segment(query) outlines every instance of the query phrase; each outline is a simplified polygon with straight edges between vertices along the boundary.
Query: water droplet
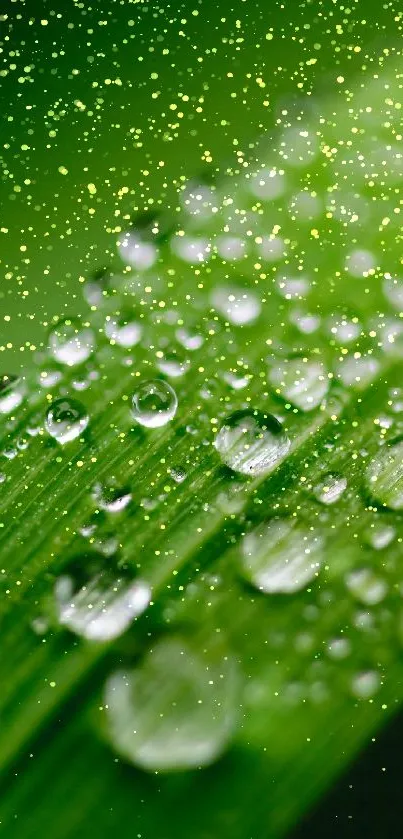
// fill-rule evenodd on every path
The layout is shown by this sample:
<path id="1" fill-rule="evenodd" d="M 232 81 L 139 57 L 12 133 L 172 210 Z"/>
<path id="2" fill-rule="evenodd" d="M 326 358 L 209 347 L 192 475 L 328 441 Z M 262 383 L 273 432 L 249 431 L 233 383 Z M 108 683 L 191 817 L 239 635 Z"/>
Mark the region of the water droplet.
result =
<path id="1" fill-rule="evenodd" d="M 119 253 L 123 261 L 139 271 L 146 271 L 154 265 L 158 255 L 158 250 L 152 242 L 143 241 L 140 235 L 132 231 L 123 236 L 118 242 L 118 247 Z"/>
<path id="2" fill-rule="evenodd" d="M 142 383 L 132 397 L 132 413 L 135 420 L 141 425 L 150 428 L 157 428 L 165 425 L 174 418 L 177 410 L 178 402 L 176 394 L 172 387 L 166 382 L 162 380 L 150 380 Z"/>
<path id="3" fill-rule="evenodd" d="M 282 297 L 288 300 L 296 299 L 301 300 L 306 297 L 310 289 L 310 285 L 308 279 L 302 276 L 296 277 L 284 276 L 277 281 L 277 288 Z"/>
<path id="4" fill-rule="evenodd" d="M 295 358 L 288 360 L 282 361 L 272 366 L 269 372 L 269 379 L 270 383 L 277 393 L 296 407 L 303 411 L 310 411 L 318 407 L 328 392 L 329 380 L 325 368 L 319 361 L 315 361 L 304 358 Z"/>
<path id="5" fill-rule="evenodd" d="M 59 322 L 52 331 L 49 337 L 49 346 L 52 356 L 60 363 L 69 366 L 75 366 L 80 364 L 87 360 L 93 351 L 95 344 L 95 337 L 93 331 L 89 327 L 83 326 L 79 320 L 75 318 L 67 318 Z"/>
<path id="6" fill-rule="evenodd" d="M 359 699 L 368 699 L 374 695 L 378 691 L 380 684 L 380 679 L 379 674 L 374 671 L 365 671 L 367 672 L 360 673 L 354 676 L 351 683 L 351 688 L 353 695 Z"/>
<path id="7" fill-rule="evenodd" d="M 46 370 L 42 371 L 38 377 L 38 384 L 42 387 L 48 390 L 56 386 L 62 380 L 63 376 L 62 372 L 56 369 L 54 370 Z"/>
<path id="8" fill-rule="evenodd" d="M 67 443 L 75 439 L 81 435 L 88 425 L 89 419 L 88 413 L 81 403 L 73 399 L 67 397 L 58 399 L 50 405 L 46 414 L 45 427 L 49 434 L 61 444 Z"/>
<path id="9" fill-rule="evenodd" d="M 132 499 L 131 491 L 126 488 L 117 487 L 113 481 L 106 483 L 97 483 L 93 489 L 93 497 L 98 507 L 103 510 L 110 513 L 116 513 L 120 512 L 126 508 Z"/>
<path id="10" fill-rule="evenodd" d="M 49 621 L 47 617 L 43 616 L 38 616 L 31 621 L 31 627 L 34 633 L 39 636 L 42 636 L 46 634 L 49 628 Z"/>
<path id="11" fill-rule="evenodd" d="M 14 410 L 21 404 L 24 394 L 24 386 L 21 377 L 14 375 L 2 374 L 0 377 L 0 414 L 6 414 L 10 413 Z"/>
<path id="12" fill-rule="evenodd" d="M 87 640 L 101 642 L 109 641 L 120 636 L 130 625 L 134 619 L 144 612 L 150 603 L 151 595 L 149 586 L 142 580 L 132 580 L 114 575 L 111 570 L 103 570 L 105 561 L 104 557 L 95 554 L 81 557 L 75 563 L 76 567 L 72 574 L 66 574 L 58 578 L 55 587 L 55 602 L 59 623 Z"/>
<path id="13" fill-rule="evenodd" d="M 222 460 L 229 468 L 244 475 L 255 476 L 267 474 L 272 471 L 289 450 L 290 442 L 281 424 L 273 415 L 247 409 L 235 412 L 229 417 L 216 435 L 214 445 Z"/>
<path id="14" fill-rule="evenodd" d="M 186 470 L 180 467 L 175 467 L 170 469 L 170 474 L 174 481 L 178 484 L 182 483 L 186 478 L 187 476 Z"/>
<path id="15" fill-rule="evenodd" d="M 249 383 L 250 379 L 250 375 L 242 375 L 241 371 L 232 372 L 234 371 L 229 371 L 223 373 L 222 377 L 227 384 L 234 390 L 241 390 L 245 388 Z"/>
<path id="16" fill-rule="evenodd" d="M 211 252 L 211 247 L 208 238 L 193 236 L 179 236 L 175 235 L 171 241 L 172 250 L 182 260 L 191 264 L 201 263 L 209 259 Z"/>
<path id="17" fill-rule="evenodd" d="M 317 577 L 323 558 L 323 540 L 320 534 L 288 520 L 275 520 L 260 526 L 245 536 L 242 543 L 241 566 L 245 578 L 254 586 L 265 593 L 294 593 L 304 588 Z"/>
<path id="18" fill-rule="evenodd" d="M 246 250 L 246 244 L 244 240 L 238 237 L 230 236 L 222 236 L 218 238 L 216 245 L 218 253 L 222 259 L 229 261 L 236 261 L 242 259 Z"/>
<path id="19" fill-rule="evenodd" d="M 128 315 L 121 314 L 108 317 L 105 323 L 105 333 L 108 338 L 113 341 L 121 347 L 129 349 L 138 344 L 141 339 L 143 330 L 142 325 Z"/>
<path id="20" fill-rule="evenodd" d="M 349 656 L 351 649 L 351 645 L 350 641 L 346 638 L 335 638 L 330 641 L 327 646 L 327 653 L 330 658 L 337 660 L 341 660 Z"/>
<path id="21" fill-rule="evenodd" d="M 337 367 L 337 374 L 346 388 L 351 387 L 358 391 L 363 390 L 375 379 L 379 371 L 379 361 L 370 355 L 357 357 L 352 356 L 345 356 L 343 360 Z"/>
<path id="22" fill-rule="evenodd" d="M 349 573 L 346 578 L 346 586 L 356 599 L 362 603 L 369 606 L 375 605 L 381 602 L 385 597 L 387 590 L 387 585 L 385 581 L 379 577 L 370 568 L 362 568 Z"/>
<path id="23" fill-rule="evenodd" d="M 261 309 L 261 304 L 255 293 L 249 289 L 233 286 L 218 286 L 211 292 L 211 303 L 220 314 L 233 325 L 240 326 L 254 322 L 259 316 Z"/>
<path id="24" fill-rule="evenodd" d="M 333 473 L 329 473 L 313 488 L 313 493 L 316 499 L 321 503 L 326 505 L 330 505 L 338 501 L 344 492 L 347 486 L 347 479 L 339 474 Z"/>
<path id="25" fill-rule="evenodd" d="M 242 511 L 246 504 L 248 499 L 247 493 L 245 491 L 245 483 L 232 482 L 226 490 L 219 493 L 217 497 L 216 502 L 218 509 L 226 515 L 231 515 L 238 514 Z"/>
<path id="26" fill-rule="evenodd" d="M 263 167 L 260 171 L 251 174 L 248 182 L 250 191 L 257 197 L 265 201 L 276 199 L 283 195 L 286 188 L 286 182 L 283 170 L 278 171 L 274 168 Z"/>
<path id="27" fill-rule="evenodd" d="M 203 336 L 196 332 L 185 328 L 179 328 L 176 332 L 176 338 L 181 344 L 184 348 L 190 351 L 194 351 L 198 349 L 203 345 L 204 341 Z"/>
<path id="28" fill-rule="evenodd" d="M 377 501 L 393 510 L 398 510 L 403 509 L 403 440 L 389 446 L 384 445 L 368 465 L 366 471 L 366 477 L 368 488 L 373 498 Z"/>
<path id="29" fill-rule="evenodd" d="M 237 721 L 237 673 L 232 659 L 211 654 L 207 651 L 194 649 L 189 642 L 178 638 L 166 638 L 157 642 L 138 667 L 130 671 L 117 671 L 110 676 L 105 685 L 104 699 L 107 710 L 111 740 L 118 752 L 135 764 L 149 771 L 178 771 L 209 765 L 221 755 L 233 734 Z"/>
<path id="30" fill-rule="evenodd" d="M 337 318 L 333 315 L 328 322 L 328 329 L 331 335 L 342 345 L 356 340 L 361 332 L 361 327 L 357 320 L 353 321 L 346 318 Z"/>
<path id="31" fill-rule="evenodd" d="M 372 525 L 368 529 L 365 534 L 367 542 L 376 550 L 381 550 L 389 546 L 396 536 L 396 532 L 395 528 L 389 525 L 378 522 Z"/>
<path id="32" fill-rule="evenodd" d="M 376 264 L 374 256 L 370 251 L 362 249 L 356 249 L 347 256 L 346 263 L 346 270 L 354 277 L 364 277 L 368 276 L 368 273 L 374 269 Z"/>
<path id="33" fill-rule="evenodd" d="M 167 376 L 171 378 L 178 378 L 184 375 L 190 366 L 190 362 L 183 355 L 179 350 L 172 349 L 165 352 L 162 358 L 158 360 L 157 365 L 159 370 Z"/>

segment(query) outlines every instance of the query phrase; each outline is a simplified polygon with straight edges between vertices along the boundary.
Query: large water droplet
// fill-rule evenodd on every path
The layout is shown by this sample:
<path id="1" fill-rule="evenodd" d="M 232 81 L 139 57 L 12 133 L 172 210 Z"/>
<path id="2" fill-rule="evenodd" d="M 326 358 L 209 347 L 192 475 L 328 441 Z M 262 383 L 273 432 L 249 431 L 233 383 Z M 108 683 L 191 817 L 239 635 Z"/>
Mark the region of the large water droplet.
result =
<path id="1" fill-rule="evenodd" d="M 110 676 L 105 685 L 104 699 L 107 710 L 111 740 L 118 752 L 135 764 L 149 771 L 177 771 L 209 765 L 220 756 L 233 734 L 237 721 L 237 675 L 232 658 L 213 655 L 205 650 L 197 650 L 187 641 L 177 638 L 165 638 L 156 643 L 139 666 L 130 671 L 117 671 Z"/>
<path id="2" fill-rule="evenodd" d="M 88 413 L 82 404 L 76 400 L 69 398 L 61 398 L 52 403 L 48 409 L 45 421 L 45 427 L 49 434 L 61 444 L 67 443 L 75 439 L 80 436 L 88 425 L 89 419 Z"/>
<path id="3" fill-rule="evenodd" d="M 254 476 L 269 474 L 290 449 L 290 441 L 281 424 L 273 415 L 247 409 L 235 412 L 226 421 L 217 434 L 214 443 L 216 449 L 225 465 L 235 471 L 245 475 Z"/>
<path id="4" fill-rule="evenodd" d="M 76 563 L 77 569 L 71 574 L 65 574 L 58 579 L 55 586 L 55 595 L 56 607 L 59 623 L 75 633 L 91 641 L 104 642 L 119 637 L 130 625 L 149 605 L 151 594 L 149 586 L 142 580 L 130 580 L 114 575 L 111 570 L 103 570 L 106 558 L 93 555 L 81 557 Z"/>
<path id="5" fill-rule="evenodd" d="M 329 383 L 327 372 L 321 362 L 302 358 L 295 358 L 289 360 L 281 361 L 272 366 L 269 372 L 269 380 L 273 388 L 286 400 L 303 411 L 310 411 L 319 406 L 328 391 Z"/>
<path id="6" fill-rule="evenodd" d="M 162 380 L 149 380 L 142 383 L 132 397 L 132 413 L 135 420 L 141 425 L 150 428 L 155 428 L 163 426 L 173 419 L 176 413 L 178 402 L 176 394 L 173 388 L 166 382 Z"/>
<path id="7" fill-rule="evenodd" d="M 245 536 L 242 543 L 241 566 L 243 574 L 250 583 L 265 593 L 293 593 L 305 588 L 318 574 L 323 558 L 323 539 L 321 535 L 289 520 L 275 520 L 260 526 Z"/>
<path id="8" fill-rule="evenodd" d="M 95 337 L 92 329 L 82 325 L 78 319 L 72 318 L 67 318 L 59 322 L 52 331 L 49 337 L 49 346 L 52 356 L 60 363 L 69 366 L 75 366 L 82 363 L 88 359 L 94 349 L 95 343 Z"/>
<path id="9" fill-rule="evenodd" d="M 24 393 L 24 385 L 20 376 L 8 374 L 2 374 L 0 377 L 0 414 L 6 414 L 10 413 L 20 405 L 23 399 Z"/>
<path id="10" fill-rule="evenodd" d="M 372 497 L 382 504 L 394 510 L 398 510 L 403 509 L 403 439 L 393 445 L 389 446 L 384 445 L 368 465 L 366 471 L 366 478 L 368 487 Z"/>

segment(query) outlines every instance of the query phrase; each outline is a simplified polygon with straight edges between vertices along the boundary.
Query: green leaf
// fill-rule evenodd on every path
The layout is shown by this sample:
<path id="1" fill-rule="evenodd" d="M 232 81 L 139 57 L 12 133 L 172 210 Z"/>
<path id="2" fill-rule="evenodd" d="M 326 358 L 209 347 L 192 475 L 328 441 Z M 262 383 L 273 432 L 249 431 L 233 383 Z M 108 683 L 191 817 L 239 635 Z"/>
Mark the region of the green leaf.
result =
<path id="1" fill-rule="evenodd" d="M 111 271 L 86 278 L 79 320 L 72 314 L 51 326 L 48 349 L 18 379 L 5 369 L 0 387 L 2 450 L 0 557 L 3 570 L 0 763 L 6 779 L 0 818 L 8 838 L 109 836 L 113 830 L 162 839 L 283 835 L 399 704 L 402 698 L 400 545 L 402 537 L 400 452 L 402 427 L 400 231 L 396 186 L 400 180 L 399 113 L 401 59 L 392 54 L 373 79 L 366 72 L 346 99 L 331 98 L 285 125 L 269 148 L 263 140 L 256 162 L 212 190 L 204 183 L 204 213 L 193 215 L 184 209 L 177 225 L 147 217 L 125 236 L 124 229 Z"/>

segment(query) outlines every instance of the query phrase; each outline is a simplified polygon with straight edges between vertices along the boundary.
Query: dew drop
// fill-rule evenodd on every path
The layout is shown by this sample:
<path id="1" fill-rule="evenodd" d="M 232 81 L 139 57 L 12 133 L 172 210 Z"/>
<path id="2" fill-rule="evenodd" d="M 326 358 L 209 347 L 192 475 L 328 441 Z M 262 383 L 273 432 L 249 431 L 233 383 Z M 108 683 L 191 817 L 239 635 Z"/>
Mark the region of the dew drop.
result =
<path id="1" fill-rule="evenodd" d="M 123 261 L 133 267 L 138 271 L 146 271 L 154 265 L 158 256 L 158 251 L 155 245 L 151 242 L 144 241 L 139 234 L 134 231 L 130 231 L 123 236 L 118 242 L 118 251 Z"/>
<path id="2" fill-rule="evenodd" d="M 245 475 L 256 476 L 267 474 L 273 470 L 284 456 L 288 453 L 290 446 L 290 441 L 281 424 L 273 415 L 247 409 L 235 412 L 229 417 L 216 435 L 214 445 L 224 464 L 234 471 Z"/>
<path id="3" fill-rule="evenodd" d="M 355 675 L 352 680 L 351 685 L 351 689 L 354 696 L 359 699 L 368 699 L 374 695 L 378 690 L 380 686 L 380 679 L 379 674 L 374 671 L 367 671 Z"/>
<path id="4" fill-rule="evenodd" d="M 123 348 L 129 349 L 138 344 L 141 339 L 143 330 L 141 324 L 127 316 L 122 314 L 107 317 L 105 324 L 105 333 L 108 338 Z"/>
<path id="5" fill-rule="evenodd" d="M 56 609 L 59 623 L 78 635 L 91 641 L 104 642 L 117 638 L 128 628 L 134 619 L 144 612 L 150 603 L 151 593 L 149 586 L 142 579 L 130 580 L 123 577 L 115 576 L 111 570 L 103 570 L 106 558 L 95 554 L 81 557 L 75 561 L 76 568 L 72 574 L 65 574 L 56 581 L 54 593 Z"/>
<path id="6" fill-rule="evenodd" d="M 313 493 L 316 499 L 322 504 L 329 505 L 336 503 L 340 498 L 344 492 L 347 486 L 347 479 L 339 474 L 333 473 L 329 473 L 313 488 Z"/>
<path id="7" fill-rule="evenodd" d="M 112 674 L 105 684 L 104 701 L 107 712 L 111 741 L 118 752 L 133 763 L 149 771 L 171 772 L 206 766 L 215 761 L 227 746 L 234 732 L 238 720 L 237 689 L 238 679 L 234 661 L 227 656 L 212 655 L 209 651 L 196 649 L 187 641 L 177 637 L 159 640 L 135 669 L 127 671 L 121 670 Z"/>
<path id="8" fill-rule="evenodd" d="M 135 420 L 141 425 L 150 428 L 157 428 L 165 425 L 174 418 L 177 410 L 178 402 L 176 394 L 173 388 L 166 381 L 157 379 L 155 380 L 149 380 L 142 383 L 132 397 L 132 413 Z"/>
<path id="9" fill-rule="evenodd" d="M 348 589 L 357 600 L 366 605 L 371 606 L 378 604 L 384 599 L 387 591 L 387 585 L 385 581 L 379 577 L 370 568 L 362 568 L 349 573 L 346 578 L 346 585 Z"/>
<path id="10" fill-rule="evenodd" d="M 45 420 L 45 427 L 49 434 L 61 444 L 67 443 L 79 437 L 86 428 L 89 421 L 89 416 L 82 403 L 68 397 L 61 398 L 52 403 L 48 409 Z"/>
<path id="11" fill-rule="evenodd" d="M 9 414 L 21 404 L 24 394 L 24 386 L 21 377 L 16 375 L 2 374 L 0 377 L 0 414 Z"/>
<path id="12" fill-rule="evenodd" d="M 329 382 L 326 370 L 320 362 L 299 358 L 282 361 L 272 366 L 269 372 L 269 379 L 270 383 L 277 393 L 296 407 L 305 412 L 310 411 L 318 407 L 328 392 Z"/>
<path id="13" fill-rule="evenodd" d="M 80 364 L 87 360 L 93 351 L 95 344 L 95 337 L 92 329 L 82 325 L 78 319 L 74 318 L 67 318 L 59 322 L 52 331 L 49 337 L 49 346 L 52 356 L 60 363 L 69 366 L 75 366 Z"/>
<path id="14" fill-rule="evenodd" d="M 374 256 L 370 251 L 362 249 L 356 249 L 347 256 L 346 263 L 347 271 L 354 277 L 366 277 L 370 271 L 374 269 L 376 264 Z"/>
<path id="15" fill-rule="evenodd" d="M 327 653 L 329 657 L 335 660 L 340 660 L 344 659 L 350 655 L 351 651 L 351 645 L 350 641 L 346 638 L 335 638 L 330 641 L 327 646 Z"/>
<path id="16" fill-rule="evenodd" d="M 260 316 L 261 304 L 258 298 L 254 292 L 246 288 L 242 288 L 234 286 L 218 286 L 211 292 L 211 303 L 220 314 L 233 325 L 240 326 L 252 323 Z"/>
<path id="17" fill-rule="evenodd" d="M 117 487 L 113 481 L 105 483 L 97 483 L 93 488 L 93 497 L 98 507 L 103 510 L 110 513 L 118 513 L 125 509 L 129 504 L 132 498 L 131 492 L 126 488 Z"/>
<path id="18" fill-rule="evenodd" d="M 292 593 L 302 590 L 317 577 L 323 558 L 323 540 L 321 535 L 302 526 L 285 519 L 272 521 L 262 525 L 246 535 L 243 540 L 241 550 L 241 567 L 243 575 L 254 587 L 267 594 L 278 593 Z"/>
<path id="19" fill-rule="evenodd" d="M 396 536 L 396 532 L 395 528 L 389 525 L 378 522 L 369 527 L 365 534 L 366 540 L 375 550 L 381 550 L 389 546 Z"/>
<path id="20" fill-rule="evenodd" d="M 366 471 L 366 477 L 367 485 L 372 497 L 377 501 L 393 510 L 398 510 L 403 509 L 403 440 L 389 446 L 384 445 L 368 465 Z"/>
<path id="21" fill-rule="evenodd" d="M 180 378 L 186 373 L 190 366 L 189 360 L 185 358 L 179 350 L 172 349 L 165 352 L 162 358 L 159 359 L 157 363 L 158 369 L 167 376 L 171 378 Z"/>

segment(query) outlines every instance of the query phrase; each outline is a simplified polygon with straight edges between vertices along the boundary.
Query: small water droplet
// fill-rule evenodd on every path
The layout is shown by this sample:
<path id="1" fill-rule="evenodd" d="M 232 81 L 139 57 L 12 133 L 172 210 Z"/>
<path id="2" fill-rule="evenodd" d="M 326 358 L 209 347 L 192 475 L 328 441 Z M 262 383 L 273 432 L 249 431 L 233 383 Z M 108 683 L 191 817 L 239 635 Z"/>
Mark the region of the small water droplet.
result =
<path id="1" fill-rule="evenodd" d="M 126 488 L 117 487 L 113 481 L 105 483 L 97 483 L 93 489 L 93 497 L 98 507 L 103 510 L 110 513 L 117 513 L 122 511 L 128 506 L 132 498 L 130 490 Z"/>
<path id="2" fill-rule="evenodd" d="M 87 640 L 99 642 L 109 641 L 120 636 L 130 625 L 134 619 L 144 612 L 150 603 L 151 593 L 149 586 L 143 581 L 138 579 L 132 580 L 115 575 L 110 569 L 104 570 L 105 557 L 95 554 L 78 558 L 72 573 L 62 575 L 55 583 L 55 603 L 59 623 Z"/>
<path id="3" fill-rule="evenodd" d="M 152 267 L 156 261 L 158 255 L 158 251 L 156 247 L 152 242 L 144 241 L 139 233 L 131 231 L 123 236 L 118 242 L 118 251 L 123 261 L 133 267 L 138 271 L 145 271 Z"/>
<path id="4" fill-rule="evenodd" d="M 354 696 L 359 699 L 369 699 L 377 692 L 380 686 L 380 679 L 379 674 L 374 671 L 368 671 L 354 675 L 351 684 L 351 689 Z"/>
<path id="5" fill-rule="evenodd" d="M 240 326 L 252 323 L 258 318 L 261 310 L 261 304 L 255 293 L 249 289 L 233 286 L 218 286 L 211 292 L 211 303 L 220 314 L 233 325 Z"/>
<path id="6" fill-rule="evenodd" d="M 327 646 L 327 653 L 329 657 L 336 660 L 340 660 L 344 659 L 348 657 L 351 651 L 351 645 L 350 641 L 346 638 L 335 638 L 330 641 Z"/>
<path id="7" fill-rule="evenodd" d="M 49 346 L 52 356 L 60 363 L 69 366 L 75 366 L 80 364 L 87 360 L 93 351 L 95 344 L 95 337 L 91 328 L 82 325 L 78 319 L 74 318 L 67 318 L 58 322 L 52 331 L 49 337 Z"/>
<path id="8" fill-rule="evenodd" d="M 280 422 L 273 415 L 247 409 L 233 413 L 225 422 L 217 434 L 214 443 L 216 449 L 225 465 L 235 471 L 245 475 L 254 476 L 269 474 L 290 449 L 290 442 Z"/>
<path id="9" fill-rule="evenodd" d="M 89 420 L 89 416 L 83 405 L 79 402 L 73 399 L 68 397 L 61 398 L 52 403 L 48 409 L 45 420 L 45 427 L 49 434 L 61 444 L 67 443 L 79 437 L 87 427 Z"/>
<path id="10" fill-rule="evenodd" d="M 349 573 L 346 578 L 346 586 L 356 599 L 362 603 L 369 606 L 375 605 L 381 602 L 385 597 L 387 590 L 387 585 L 385 581 L 379 577 L 370 568 L 362 568 Z"/>
<path id="11" fill-rule="evenodd" d="M 180 467 L 175 467 L 170 469 L 170 474 L 174 481 L 179 484 L 183 482 L 186 479 L 187 475 L 186 470 Z"/>
<path id="12" fill-rule="evenodd" d="M 135 420 L 141 425 L 150 428 L 157 428 L 165 425 L 174 418 L 177 410 L 178 402 L 176 394 L 173 388 L 165 380 L 149 380 L 142 383 L 132 397 L 132 413 Z"/>
<path id="13" fill-rule="evenodd" d="M 21 404 L 24 394 L 24 385 L 20 376 L 8 374 L 2 374 L 0 377 L 0 414 L 6 414 L 10 413 L 14 410 Z"/>
<path id="14" fill-rule="evenodd" d="M 210 655 L 209 651 L 194 649 L 190 643 L 180 638 L 166 638 L 157 642 L 138 666 L 130 671 L 117 671 L 110 676 L 105 685 L 104 700 L 107 711 L 111 741 L 118 752 L 135 764 L 149 771 L 179 771 L 209 765 L 221 755 L 233 734 L 237 721 L 237 674 L 234 661 L 227 656 Z"/>
<path id="15" fill-rule="evenodd" d="M 245 388 L 249 383 L 250 379 L 250 375 L 243 375 L 239 372 L 228 371 L 223 373 L 222 377 L 227 384 L 234 390 L 241 390 Z"/>
<path id="16" fill-rule="evenodd" d="M 395 510 L 403 509 L 403 440 L 391 445 L 384 445 L 368 465 L 366 471 L 366 477 L 367 485 L 372 497 L 383 505 Z"/>
<path id="17" fill-rule="evenodd" d="M 159 370 L 167 376 L 171 378 L 177 378 L 181 377 L 186 373 L 190 366 L 189 360 L 185 358 L 180 351 L 174 349 L 164 352 L 163 357 L 158 360 L 157 365 Z"/>
<path id="18" fill-rule="evenodd" d="M 336 473 L 327 473 L 313 489 L 313 493 L 316 499 L 322 504 L 329 505 L 336 503 L 344 492 L 347 486 L 347 479 L 344 477 Z"/>
<path id="19" fill-rule="evenodd" d="M 42 636 L 46 634 L 49 628 L 49 621 L 47 617 L 43 616 L 38 616 L 31 621 L 31 627 L 35 634 L 39 636 Z"/>
<path id="20" fill-rule="evenodd" d="M 141 339 L 143 330 L 142 325 L 137 321 L 128 315 L 121 314 L 107 317 L 105 324 L 105 333 L 108 338 L 123 348 L 129 349 L 138 344 Z"/>
<path id="21" fill-rule="evenodd" d="M 367 541 L 375 550 L 381 550 L 389 546 L 396 536 L 396 531 L 394 527 L 380 522 L 376 522 L 371 525 L 366 532 L 365 535 Z"/>
<path id="22" fill-rule="evenodd" d="M 346 263 L 346 270 L 354 277 L 364 277 L 368 276 L 368 273 L 374 269 L 376 264 L 374 255 L 370 251 L 362 249 L 356 249 L 347 256 Z"/>
<path id="23" fill-rule="evenodd" d="M 260 526 L 245 536 L 242 543 L 241 566 L 243 574 L 250 583 L 264 593 L 294 593 L 304 588 L 317 577 L 323 558 L 323 540 L 321 535 L 289 520 L 275 520 Z"/>
<path id="24" fill-rule="evenodd" d="M 294 358 L 289 360 L 281 361 L 271 367 L 269 374 L 270 383 L 277 393 L 296 407 L 303 411 L 310 411 L 318 407 L 328 392 L 329 382 L 327 373 L 321 362 L 303 358 Z"/>
<path id="25" fill-rule="evenodd" d="M 198 349 L 203 345 L 204 341 L 203 336 L 196 332 L 185 328 L 179 328 L 176 332 L 176 337 L 179 342 L 183 347 L 189 351 L 194 351 Z"/>

